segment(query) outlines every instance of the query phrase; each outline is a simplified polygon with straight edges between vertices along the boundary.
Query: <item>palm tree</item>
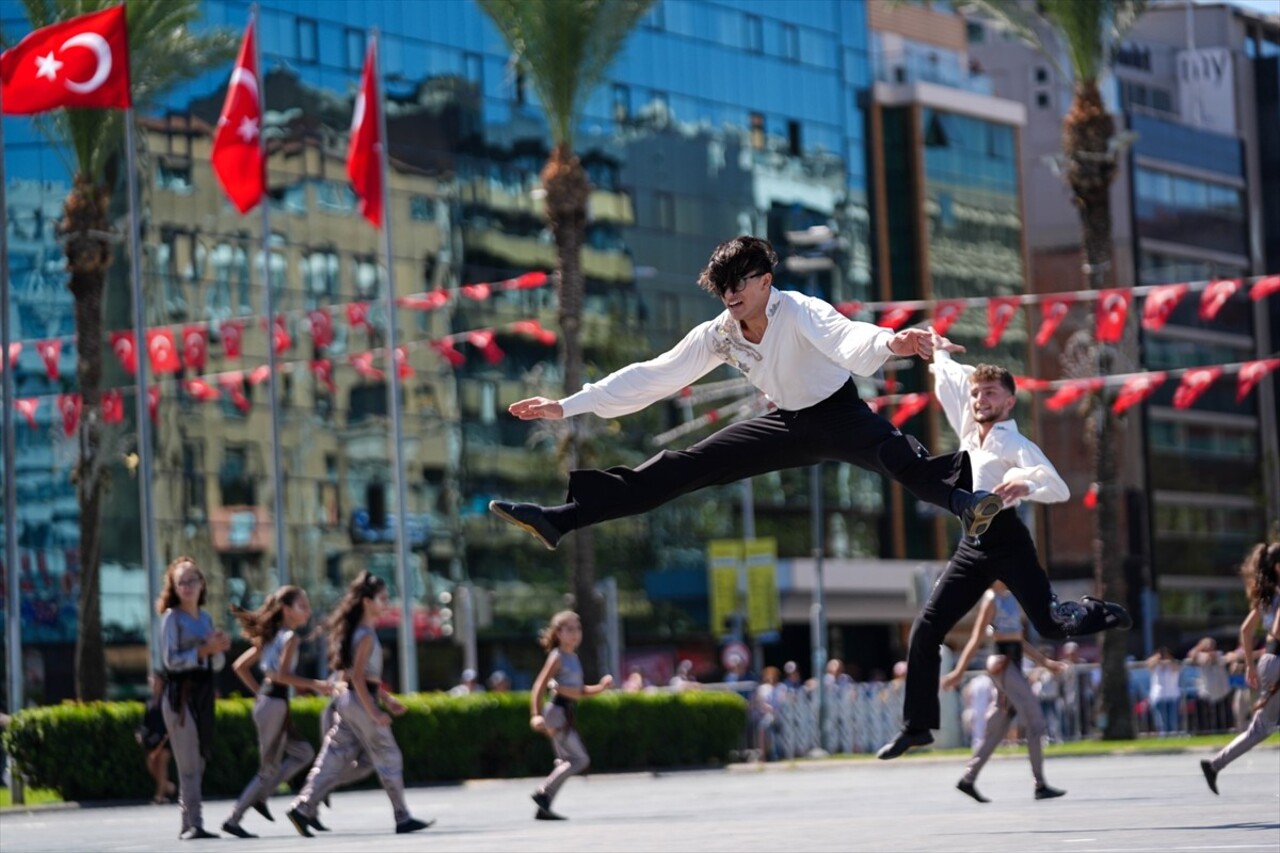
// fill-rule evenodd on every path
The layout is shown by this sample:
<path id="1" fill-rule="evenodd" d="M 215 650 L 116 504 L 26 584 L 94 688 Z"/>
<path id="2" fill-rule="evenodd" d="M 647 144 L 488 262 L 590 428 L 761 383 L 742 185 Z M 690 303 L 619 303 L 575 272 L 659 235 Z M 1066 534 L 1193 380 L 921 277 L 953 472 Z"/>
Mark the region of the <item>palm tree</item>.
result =
<path id="1" fill-rule="evenodd" d="M 107 461 L 101 452 L 101 413 L 103 305 L 107 271 L 112 259 L 110 208 L 113 190 L 122 176 L 124 112 L 116 110 L 62 109 L 36 117 L 36 128 L 61 151 L 69 152 L 68 165 L 73 177 L 59 229 L 65 251 L 70 289 L 74 298 L 78 387 L 84 404 L 77 442 L 81 452 L 74 473 L 80 517 L 79 564 L 80 568 L 79 627 L 75 658 L 76 692 L 81 701 L 106 698 L 106 668 L 101 619 L 100 556 L 102 500 L 107 486 Z M 127 0 L 132 98 L 135 106 L 144 106 L 168 89 L 230 60 L 235 50 L 235 34 L 219 32 L 192 33 L 190 27 L 201 15 L 198 0 Z M 22 0 L 31 28 L 39 28 L 119 4 L 117 0 Z"/>
<path id="2" fill-rule="evenodd" d="M 628 35 L 654 0 L 478 0 L 480 6 L 501 32 L 541 102 L 550 126 L 553 147 L 541 174 L 548 220 L 557 246 L 559 275 L 559 316 L 563 345 L 565 388 L 575 390 L 582 386 L 583 368 L 581 330 L 584 284 L 581 262 L 590 187 L 587 175 L 574 151 L 574 134 L 585 102 L 600 83 Z M 595 570 L 594 537 L 590 527 L 577 531 L 570 558 L 573 591 L 585 632 L 581 648 L 584 667 L 593 678 L 598 669 L 596 657 L 599 620 L 594 598 Z M 570 432 L 569 467 L 578 467 L 582 441 L 576 428 Z"/>
<path id="3" fill-rule="evenodd" d="M 1112 221 L 1109 191 L 1117 169 L 1118 148 L 1113 117 L 1107 112 L 1097 80 L 1110 62 L 1112 44 L 1124 36 L 1144 10 L 1148 0 L 1038 0 L 1034 4 L 1017 0 L 971 0 L 971 4 L 1009 25 L 1052 60 L 1054 56 L 1046 47 L 1044 35 L 1054 36 L 1066 52 L 1075 81 L 1072 105 L 1063 122 L 1063 176 L 1078 212 L 1082 236 L 1084 272 L 1089 288 L 1100 289 L 1111 261 Z M 1094 577 L 1100 593 L 1114 600 L 1127 601 L 1128 595 L 1117 521 L 1119 499 L 1116 481 L 1114 416 L 1101 393 L 1091 403 L 1093 418 L 1091 425 L 1098 499 L 1094 514 Z M 1106 719 L 1104 738 L 1127 739 L 1134 735 L 1125 664 L 1125 643 L 1104 638 L 1102 665 L 1102 701 Z M 1110 374 L 1115 355 L 1110 345 L 1093 342 L 1098 375 Z"/>

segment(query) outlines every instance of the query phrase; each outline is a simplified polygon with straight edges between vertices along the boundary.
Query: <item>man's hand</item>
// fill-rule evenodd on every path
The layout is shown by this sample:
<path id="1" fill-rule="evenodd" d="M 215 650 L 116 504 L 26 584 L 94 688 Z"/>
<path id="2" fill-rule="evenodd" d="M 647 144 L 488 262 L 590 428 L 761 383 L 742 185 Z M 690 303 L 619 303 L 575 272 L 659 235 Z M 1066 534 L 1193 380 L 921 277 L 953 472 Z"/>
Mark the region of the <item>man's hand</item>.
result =
<path id="1" fill-rule="evenodd" d="M 1017 480 L 1015 481 L 1003 482 L 992 488 L 992 492 L 1002 498 L 1007 506 L 1014 502 L 1028 497 L 1031 492 L 1031 485 L 1026 480 Z"/>
<path id="2" fill-rule="evenodd" d="M 516 402 L 510 405 L 508 411 L 514 416 L 522 420 L 548 419 L 557 420 L 564 418 L 563 408 L 558 402 L 544 397 L 535 397 Z"/>
<path id="3" fill-rule="evenodd" d="M 965 347 L 953 343 L 944 337 L 939 335 L 932 329 L 911 328 L 896 333 L 888 345 L 889 350 L 896 355 L 906 357 L 917 356 L 926 360 L 932 359 L 935 350 L 940 348 L 952 352 L 963 352 Z"/>

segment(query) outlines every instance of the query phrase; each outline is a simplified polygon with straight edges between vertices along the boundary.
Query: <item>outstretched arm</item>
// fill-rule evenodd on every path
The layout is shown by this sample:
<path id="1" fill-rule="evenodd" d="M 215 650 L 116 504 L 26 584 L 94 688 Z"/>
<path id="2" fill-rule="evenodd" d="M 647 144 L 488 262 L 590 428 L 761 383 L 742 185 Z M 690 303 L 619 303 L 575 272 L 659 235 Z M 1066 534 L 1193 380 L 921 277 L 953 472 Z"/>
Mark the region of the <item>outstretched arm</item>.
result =
<path id="1" fill-rule="evenodd" d="M 941 683 L 943 689 L 954 689 L 960 682 L 974 654 L 982 641 L 982 637 L 993 618 L 995 611 L 994 598 L 989 594 L 984 596 L 979 612 L 969 639 L 951 672 L 944 676 Z"/>

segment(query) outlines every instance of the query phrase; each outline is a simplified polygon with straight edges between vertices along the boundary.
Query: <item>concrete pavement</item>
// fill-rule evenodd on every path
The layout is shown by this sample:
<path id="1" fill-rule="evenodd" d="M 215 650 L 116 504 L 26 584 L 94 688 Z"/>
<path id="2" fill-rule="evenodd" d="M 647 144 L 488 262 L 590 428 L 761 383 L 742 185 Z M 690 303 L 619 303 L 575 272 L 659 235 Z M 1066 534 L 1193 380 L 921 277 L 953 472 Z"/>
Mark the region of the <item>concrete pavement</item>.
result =
<path id="1" fill-rule="evenodd" d="M 333 831 L 308 840 L 298 836 L 284 817 L 288 799 L 273 798 L 274 824 L 250 812 L 243 825 L 262 838 L 178 842 L 178 807 L 146 805 L 4 813 L 0 818 L 0 849 L 7 853 L 34 851 L 139 851 L 233 849 L 240 851 L 518 851 L 525 853 L 596 849 L 604 851 L 946 851 L 1094 853 L 1098 851 L 1280 851 L 1280 752 L 1272 740 L 1227 769 L 1219 779 L 1220 798 L 1208 792 L 1197 763 L 1206 753 L 1048 759 L 1046 767 L 1049 782 L 1070 792 L 1062 799 L 1037 802 L 1032 797 L 1032 780 L 1024 754 L 1000 755 L 986 767 L 977 787 L 995 802 L 981 806 L 953 789 L 963 767 L 963 758 L 820 762 L 657 774 L 598 775 L 568 782 L 555 806 L 572 819 L 562 823 L 535 822 L 529 795 L 536 780 L 477 781 L 461 785 L 409 789 L 408 801 L 414 816 L 439 820 L 435 827 L 416 835 L 395 836 L 389 804 L 381 789 L 339 793 L 320 817 Z M 226 800 L 205 803 L 206 829 L 217 830 L 232 805 Z"/>

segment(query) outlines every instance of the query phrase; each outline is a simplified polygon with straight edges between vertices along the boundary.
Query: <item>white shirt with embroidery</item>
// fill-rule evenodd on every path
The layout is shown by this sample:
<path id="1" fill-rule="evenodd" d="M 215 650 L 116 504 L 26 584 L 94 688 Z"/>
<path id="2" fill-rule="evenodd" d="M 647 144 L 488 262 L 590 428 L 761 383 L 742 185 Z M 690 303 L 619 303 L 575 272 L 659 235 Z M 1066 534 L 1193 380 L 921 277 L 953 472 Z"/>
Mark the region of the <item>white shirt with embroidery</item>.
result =
<path id="1" fill-rule="evenodd" d="M 969 453 L 975 490 L 990 491 L 1000 483 L 1026 481 L 1032 490 L 1026 499 L 1041 503 L 1055 503 L 1067 500 L 1070 495 L 1068 487 L 1041 449 L 1033 441 L 1020 434 L 1015 420 L 1007 419 L 993 425 L 984 442 L 979 437 L 979 426 L 974 417 L 970 400 L 970 377 L 975 367 L 956 363 L 945 350 L 938 349 L 930 369 L 934 377 L 934 392 L 952 428 L 960 438 L 960 447 Z"/>
<path id="2" fill-rule="evenodd" d="M 780 410 L 795 411 L 813 406 L 837 392 L 855 374 L 871 376 L 893 355 L 888 348 L 894 332 L 868 323 L 848 320 L 823 300 L 788 291 L 772 290 L 766 307 L 767 327 L 759 345 L 744 340 L 740 325 L 726 312 L 694 328 L 673 349 L 648 361 L 627 366 L 560 401 L 566 418 L 590 412 L 607 419 L 629 414 L 672 395 L 724 363 L 735 367 Z"/>

